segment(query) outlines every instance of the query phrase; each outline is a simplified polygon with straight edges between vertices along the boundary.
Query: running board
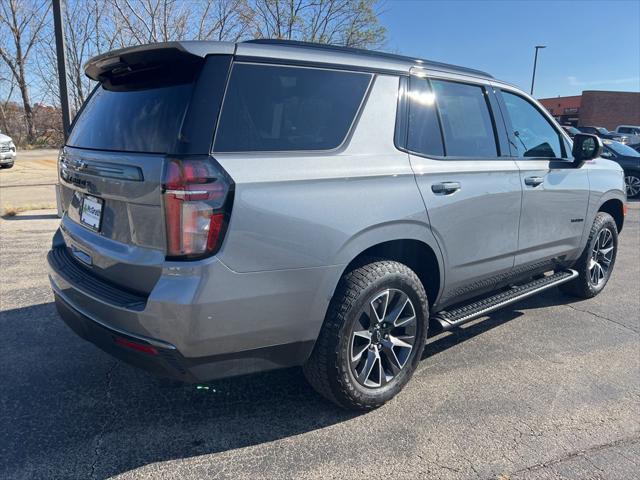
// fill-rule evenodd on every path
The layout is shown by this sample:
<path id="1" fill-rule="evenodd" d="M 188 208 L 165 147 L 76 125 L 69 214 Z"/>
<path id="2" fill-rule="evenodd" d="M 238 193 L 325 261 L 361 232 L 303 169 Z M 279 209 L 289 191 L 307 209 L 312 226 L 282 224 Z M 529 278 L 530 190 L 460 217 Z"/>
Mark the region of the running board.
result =
<path id="1" fill-rule="evenodd" d="M 548 289 L 567 282 L 578 276 L 576 271 L 570 269 L 557 272 L 552 274 L 529 282 L 525 284 L 514 286 L 510 289 L 498 293 L 455 308 L 451 310 L 438 312 L 431 318 L 439 323 L 443 330 L 450 330 L 474 319 L 513 303 L 524 299 Z"/>

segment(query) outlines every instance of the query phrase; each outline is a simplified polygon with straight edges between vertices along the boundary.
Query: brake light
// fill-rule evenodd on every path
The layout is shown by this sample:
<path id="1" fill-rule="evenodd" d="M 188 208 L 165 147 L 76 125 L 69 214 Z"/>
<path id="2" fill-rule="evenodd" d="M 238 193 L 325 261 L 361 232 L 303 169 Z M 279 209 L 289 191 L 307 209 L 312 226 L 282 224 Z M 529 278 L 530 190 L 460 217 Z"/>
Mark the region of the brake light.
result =
<path id="1" fill-rule="evenodd" d="M 166 165 L 163 186 L 167 236 L 167 257 L 173 259 L 195 259 L 209 256 L 217 252 L 222 244 L 231 209 L 233 182 L 212 157 L 198 157 L 196 158 L 170 158 Z"/>

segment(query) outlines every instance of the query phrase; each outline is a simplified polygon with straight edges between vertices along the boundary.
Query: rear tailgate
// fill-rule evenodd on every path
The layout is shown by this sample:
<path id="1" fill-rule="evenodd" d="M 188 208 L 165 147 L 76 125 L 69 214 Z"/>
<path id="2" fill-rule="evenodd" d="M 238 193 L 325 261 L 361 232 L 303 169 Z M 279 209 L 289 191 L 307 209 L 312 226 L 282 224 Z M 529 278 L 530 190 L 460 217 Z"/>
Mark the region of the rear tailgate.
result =
<path id="1" fill-rule="evenodd" d="M 161 198 L 161 180 L 164 156 L 156 154 L 138 154 L 91 151 L 66 147 L 61 154 L 60 165 L 60 181 L 63 206 L 66 210 L 61 229 L 67 246 L 74 257 L 100 276 L 123 287 L 143 293 L 149 293 L 160 274 L 165 255 L 165 234 Z M 86 197 L 102 202 L 101 221 L 97 229 L 81 221 L 82 207 Z"/>
<path id="2" fill-rule="evenodd" d="M 203 56 L 202 52 L 193 52 L 181 44 L 171 43 L 122 50 L 101 56 L 89 62 L 86 68 L 87 75 L 100 82 L 75 119 L 67 144 L 61 152 L 59 163 L 61 202 L 64 213 L 61 228 L 67 254 L 81 266 L 118 287 L 146 295 L 151 292 L 159 277 L 167 254 L 167 240 L 162 188 L 163 173 L 169 158 L 208 155 L 231 58 L 227 54 Z M 230 48 L 222 43 L 220 49 L 225 52 Z"/>

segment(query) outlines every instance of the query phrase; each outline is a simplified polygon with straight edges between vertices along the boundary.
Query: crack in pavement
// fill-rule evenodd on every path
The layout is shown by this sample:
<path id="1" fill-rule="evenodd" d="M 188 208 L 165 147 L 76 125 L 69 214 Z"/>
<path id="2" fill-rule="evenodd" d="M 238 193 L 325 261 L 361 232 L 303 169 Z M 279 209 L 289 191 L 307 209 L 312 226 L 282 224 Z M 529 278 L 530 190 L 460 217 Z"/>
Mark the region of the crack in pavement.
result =
<path id="1" fill-rule="evenodd" d="M 115 361 L 107 372 L 106 377 L 107 381 L 106 394 L 107 408 L 105 409 L 106 415 L 96 439 L 96 444 L 94 450 L 94 460 L 91 466 L 90 478 L 95 479 L 96 477 L 96 470 L 100 455 L 100 449 L 103 442 L 103 438 L 108 424 L 108 418 L 113 406 L 112 402 L 111 391 L 112 387 L 113 373 L 119 364 L 119 362 Z"/>
<path id="2" fill-rule="evenodd" d="M 612 319 L 590 311 L 585 309 L 585 310 L 577 308 L 570 304 L 566 304 L 566 306 L 578 312 L 585 313 L 589 314 L 603 320 L 611 322 L 635 333 L 640 335 L 640 331 L 635 329 L 634 328 Z"/>
<path id="3" fill-rule="evenodd" d="M 554 466 L 577 457 L 582 457 L 595 468 L 600 471 L 603 471 L 593 463 L 586 455 L 597 452 L 601 450 L 626 444 L 632 444 L 640 442 L 640 435 L 635 435 L 635 436 L 623 438 L 604 444 L 598 445 L 585 449 L 576 451 L 550 461 L 543 462 L 520 469 L 509 474 L 500 474 L 506 478 L 510 478 L 515 475 L 525 472 L 530 472 L 542 468 L 550 468 L 553 470 Z M 495 480 L 496 477 L 491 477 L 492 480 Z"/>

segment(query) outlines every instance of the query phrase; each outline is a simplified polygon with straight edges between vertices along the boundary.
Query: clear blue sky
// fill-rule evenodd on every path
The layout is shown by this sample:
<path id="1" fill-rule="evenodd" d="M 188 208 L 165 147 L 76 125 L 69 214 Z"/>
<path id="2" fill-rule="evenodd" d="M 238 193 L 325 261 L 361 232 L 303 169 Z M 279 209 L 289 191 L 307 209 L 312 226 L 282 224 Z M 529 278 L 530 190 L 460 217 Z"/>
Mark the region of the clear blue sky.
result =
<path id="1" fill-rule="evenodd" d="M 381 19 L 388 31 L 386 50 L 413 56 L 486 70 L 497 78 L 515 84 L 529 92 L 535 45 L 547 45 L 539 54 L 534 96 L 538 98 L 580 94 L 582 90 L 640 91 L 640 0 L 616 1 L 539 1 L 386 0 Z"/>

